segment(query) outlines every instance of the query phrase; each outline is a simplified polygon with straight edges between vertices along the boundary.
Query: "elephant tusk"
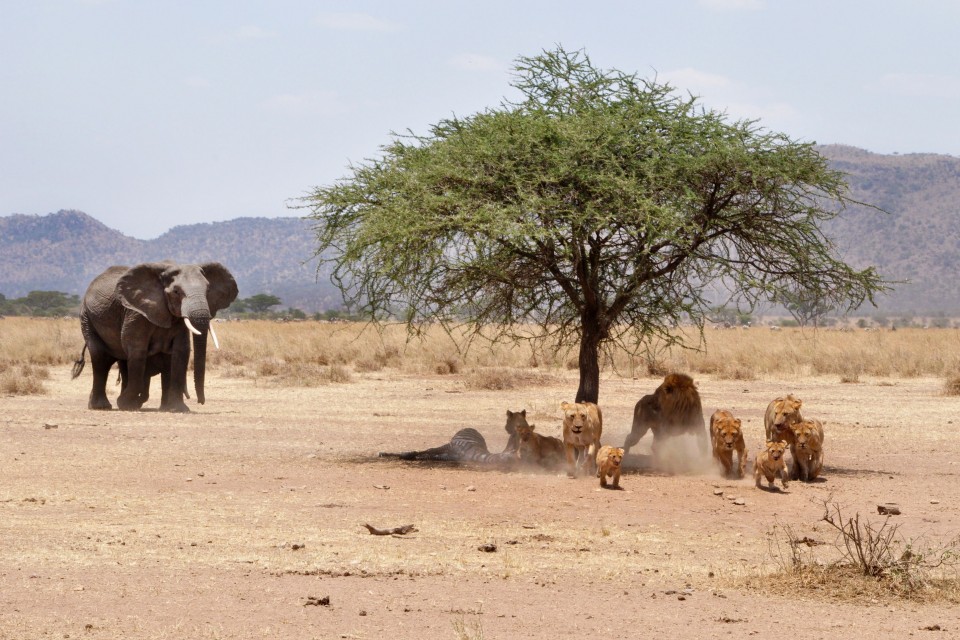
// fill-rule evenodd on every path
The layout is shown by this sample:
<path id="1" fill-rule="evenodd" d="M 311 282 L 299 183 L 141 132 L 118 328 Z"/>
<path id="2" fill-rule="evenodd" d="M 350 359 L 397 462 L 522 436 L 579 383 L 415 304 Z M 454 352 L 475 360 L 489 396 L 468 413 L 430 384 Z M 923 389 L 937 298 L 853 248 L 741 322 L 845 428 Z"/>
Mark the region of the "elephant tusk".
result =
<path id="1" fill-rule="evenodd" d="M 215 346 L 218 350 L 220 349 L 218 340 L 213 328 L 212 323 L 209 327 L 209 331 L 212 338 Z"/>
<path id="2" fill-rule="evenodd" d="M 187 317 L 184 317 L 184 321 L 187 327 L 190 331 L 192 333 L 196 335 L 202 335 L 200 331 L 195 328 L 194 326 Z"/>

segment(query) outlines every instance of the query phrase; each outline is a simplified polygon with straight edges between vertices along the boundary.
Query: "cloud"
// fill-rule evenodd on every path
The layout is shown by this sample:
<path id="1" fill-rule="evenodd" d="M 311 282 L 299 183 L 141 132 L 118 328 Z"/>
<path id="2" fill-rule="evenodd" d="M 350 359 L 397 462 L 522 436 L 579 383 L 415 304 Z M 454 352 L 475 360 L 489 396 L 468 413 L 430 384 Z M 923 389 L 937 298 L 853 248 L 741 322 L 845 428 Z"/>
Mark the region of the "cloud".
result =
<path id="1" fill-rule="evenodd" d="M 799 110 L 789 103 L 783 102 L 760 103 L 746 102 L 732 102 L 727 104 L 721 109 L 734 118 L 739 119 L 759 120 L 761 126 L 766 126 L 774 128 L 782 127 L 784 123 L 792 122 L 799 119 L 801 114 Z"/>
<path id="2" fill-rule="evenodd" d="M 276 32 L 266 30 L 260 27 L 253 25 L 248 25 L 240 27 L 235 33 L 235 36 L 239 39 L 243 40 L 262 39 L 271 38 L 277 36 Z"/>
<path id="3" fill-rule="evenodd" d="M 346 108 L 341 102 L 337 93 L 332 91 L 305 91 L 307 92 L 278 94 L 269 98 L 261 103 L 261 108 L 269 112 L 286 116 L 302 116 L 306 115 L 321 116 L 328 116 L 346 113 Z"/>
<path id="4" fill-rule="evenodd" d="M 892 73 L 882 76 L 877 82 L 869 84 L 867 88 L 884 93 L 901 96 L 919 98 L 955 98 L 960 97 L 960 80 L 957 76 L 932 74 L 906 73 Z"/>
<path id="5" fill-rule="evenodd" d="M 761 10 L 765 8 L 765 0 L 699 0 L 698 3 L 701 7 L 716 11 L 748 11 Z"/>
<path id="6" fill-rule="evenodd" d="M 730 79 L 725 76 L 702 71 L 693 68 L 687 67 L 658 74 L 658 81 L 665 81 L 680 91 L 692 93 L 696 95 L 702 94 L 704 89 L 715 89 L 729 87 L 731 83 Z"/>
<path id="7" fill-rule="evenodd" d="M 316 19 L 316 23 L 323 28 L 327 29 L 349 31 L 388 32 L 400 31 L 400 25 L 376 17 L 369 14 L 356 12 L 332 12 L 319 15 Z"/>
<path id="8" fill-rule="evenodd" d="M 762 126 L 781 127 L 800 118 L 800 111 L 791 104 L 773 99 L 767 92 L 759 88 L 750 86 L 724 75 L 703 71 L 689 67 L 659 73 L 657 80 L 668 82 L 680 95 L 691 94 L 700 98 L 700 103 L 705 106 L 728 114 L 731 118 L 740 119 L 760 120 Z"/>
<path id="9" fill-rule="evenodd" d="M 461 70 L 470 71 L 494 71 L 502 69 L 502 66 L 498 60 L 492 57 L 478 54 L 467 53 L 456 56 L 448 60 L 448 65 Z"/>

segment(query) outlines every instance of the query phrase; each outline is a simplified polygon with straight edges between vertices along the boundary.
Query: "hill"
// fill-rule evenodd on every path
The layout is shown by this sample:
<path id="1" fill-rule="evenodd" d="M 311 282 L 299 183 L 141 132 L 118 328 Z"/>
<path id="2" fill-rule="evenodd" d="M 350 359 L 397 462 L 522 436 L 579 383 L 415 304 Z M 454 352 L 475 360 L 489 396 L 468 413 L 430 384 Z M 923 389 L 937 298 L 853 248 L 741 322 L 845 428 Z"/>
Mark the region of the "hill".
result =
<path id="1" fill-rule="evenodd" d="M 960 310 L 960 287 L 947 285 L 955 280 L 960 269 L 960 235 L 956 226 L 960 217 L 960 158 L 931 154 L 880 155 L 848 146 L 830 145 L 819 149 L 835 169 L 845 172 L 854 199 L 882 208 L 886 213 L 860 206 L 848 208 L 826 228 L 828 235 L 834 239 L 847 261 L 858 266 L 875 265 L 887 279 L 906 281 L 878 302 L 881 310 L 899 313 L 956 315 Z"/>
<path id="2" fill-rule="evenodd" d="M 168 259 L 184 262 L 220 261 L 229 267 L 238 280 L 241 298 L 264 292 L 278 296 L 283 303 L 309 312 L 341 308 L 340 296 L 325 276 L 317 279 L 314 241 L 309 222 L 298 218 L 240 218 L 225 222 L 178 226 L 154 240 L 140 240 L 123 235 L 80 211 L 62 211 L 44 216 L 16 214 L 0 218 L 0 292 L 9 298 L 25 296 L 30 290 L 54 290 L 81 295 L 92 278 L 109 265 Z M 884 212 L 864 206 L 850 206 L 825 229 L 847 261 L 858 266 L 875 265 L 887 279 L 905 281 L 877 300 L 880 314 L 960 315 L 960 287 L 943 286 L 955 279 L 960 266 L 960 236 L 955 227 L 960 215 L 960 158 L 929 154 L 882 155 L 847 146 L 829 145 L 818 147 L 833 167 L 846 173 L 853 199 L 883 208 Z M 870 307 L 860 313 L 876 313 Z"/>
<path id="3" fill-rule="evenodd" d="M 218 261 L 226 265 L 237 279 L 241 298 L 265 292 L 281 298 L 283 305 L 310 311 L 340 308 L 340 296 L 332 285 L 316 278 L 316 261 L 312 259 L 315 248 L 308 222 L 298 218 L 241 218 L 225 222 L 179 226 L 152 240 L 141 240 L 129 237 L 107 227 L 85 213 L 74 211 L 61 211 L 50 215 L 13 215 L 0 218 L 0 292 L 11 298 L 25 296 L 30 290 L 53 290 L 82 294 L 91 280 L 108 266 L 169 259 L 180 262 Z"/>

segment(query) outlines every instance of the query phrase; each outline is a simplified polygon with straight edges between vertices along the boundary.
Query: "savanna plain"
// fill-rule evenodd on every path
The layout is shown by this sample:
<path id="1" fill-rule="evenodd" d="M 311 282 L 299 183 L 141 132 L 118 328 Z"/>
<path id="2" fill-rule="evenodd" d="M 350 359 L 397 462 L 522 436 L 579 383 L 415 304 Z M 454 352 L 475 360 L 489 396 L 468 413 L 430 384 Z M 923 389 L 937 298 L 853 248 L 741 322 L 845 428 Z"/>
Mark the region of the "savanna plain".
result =
<path id="1" fill-rule="evenodd" d="M 82 346 L 78 321 L 6 318 L 0 329 L 0 638 L 628 638 L 825 637 L 926 638 L 960 637 L 960 575 L 955 563 L 960 527 L 960 331 L 953 329 L 878 331 L 707 329 L 701 350 L 651 349 L 641 356 L 615 350 L 605 357 L 600 390 L 604 444 L 621 445 L 630 428 L 634 403 L 673 370 L 691 374 L 698 384 L 705 416 L 722 407 L 742 419 L 750 461 L 745 479 L 726 478 L 682 439 L 655 460 L 648 434 L 626 459 L 620 491 L 601 489 L 595 477 L 568 478 L 562 470 L 504 470 L 377 458 L 377 452 L 438 447 L 460 427 L 476 427 L 494 452 L 506 445 L 505 411 L 524 409 L 541 434 L 560 435 L 560 401 L 572 401 L 577 387 L 576 352 L 549 343 L 489 344 L 477 341 L 463 351 L 440 329 L 412 341 L 399 326 L 377 331 L 354 324 L 227 322 L 216 324 L 222 350 L 209 352 L 205 406 L 188 399 L 191 414 L 158 413 L 159 385 L 142 412 L 89 412 L 90 371 L 71 381 L 70 369 Z M 763 414 L 769 401 L 790 392 L 803 399 L 803 415 L 824 421 L 824 470 L 816 482 L 792 482 L 786 491 L 755 489 L 751 464 L 764 439 Z M 372 535 L 364 525 L 382 529 L 414 525 L 407 535 Z"/>

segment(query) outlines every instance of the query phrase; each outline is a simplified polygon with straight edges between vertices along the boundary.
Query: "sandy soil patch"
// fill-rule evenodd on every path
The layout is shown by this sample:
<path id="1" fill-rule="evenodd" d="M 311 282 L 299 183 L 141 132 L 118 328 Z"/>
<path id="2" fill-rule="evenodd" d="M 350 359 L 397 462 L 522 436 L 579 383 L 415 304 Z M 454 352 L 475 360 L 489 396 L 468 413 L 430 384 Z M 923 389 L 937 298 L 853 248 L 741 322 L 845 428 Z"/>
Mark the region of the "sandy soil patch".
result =
<path id="1" fill-rule="evenodd" d="M 355 374 L 352 383 L 287 389 L 208 373 L 207 403 L 188 415 L 86 411 L 89 376 L 71 382 L 67 366 L 53 368 L 48 395 L 0 398 L 0 638 L 202 638 L 561 637 L 658 638 L 751 636 L 904 638 L 960 634 L 960 610 L 906 602 L 830 601 L 809 593 L 790 598 L 747 592 L 737 579 L 775 569 L 770 547 L 775 522 L 788 523 L 798 534 L 832 543 L 833 535 L 820 520 L 823 499 L 875 518 L 877 503 L 898 502 L 903 534 L 937 541 L 960 532 L 959 398 L 942 397 L 939 378 L 864 379 L 858 384 L 840 384 L 836 378 L 736 381 L 697 377 L 707 415 L 720 406 L 742 418 L 751 459 L 763 439 L 763 412 L 769 399 L 789 391 L 803 397 L 805 413 L 825 422 L 825 467 L 822 482 L 792 484 L 788 493 L 757 491 L 751 479 L 727 480 L 711 467 L 675 476 L 652 467 L 648 435 L 627 461 L 621 491 L 600 490 L 598 480 L 529 471 L 506 472 L 378 459 L 375 453 L 438 446 L 464 425 L 478 428 L 494 451 L 506 445 L 505 409 L 524 410 L 542 433 L 559 434 L 561 400 L 573 400 L 574 375 L 559 374 L 545 385 L 500 392 L 469 390 L 458 376 L 416 377 L 386 370 Z M 659 380 L 607 378 L 601 387 L 605 443 L 621 444 L 629 429 L 634 402 Z M 419 531 L 403 537 L 371 536 L 365 524 L 383 528 L 413 523 Z"/>

